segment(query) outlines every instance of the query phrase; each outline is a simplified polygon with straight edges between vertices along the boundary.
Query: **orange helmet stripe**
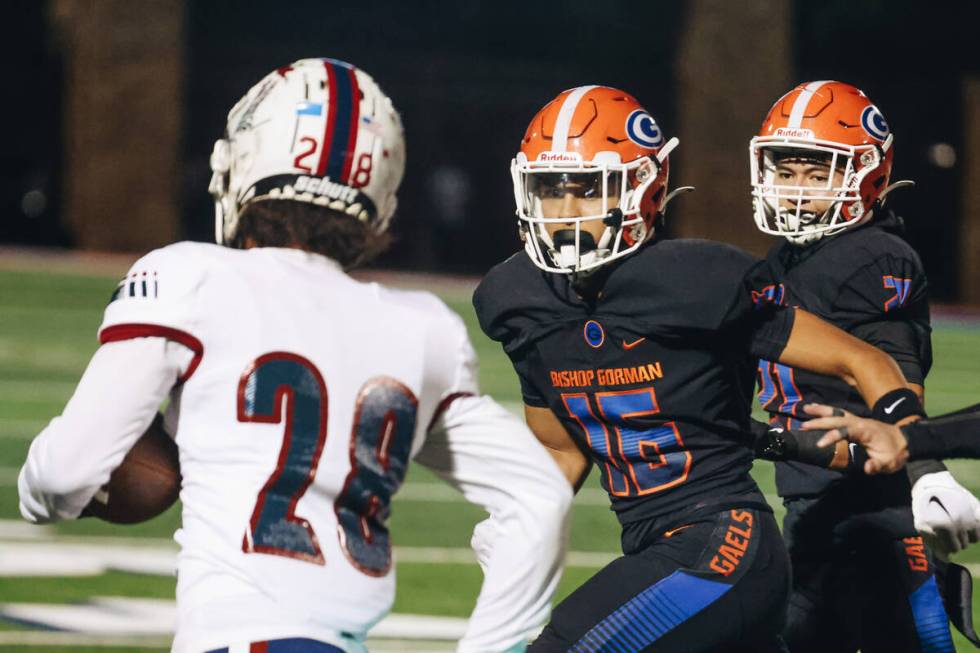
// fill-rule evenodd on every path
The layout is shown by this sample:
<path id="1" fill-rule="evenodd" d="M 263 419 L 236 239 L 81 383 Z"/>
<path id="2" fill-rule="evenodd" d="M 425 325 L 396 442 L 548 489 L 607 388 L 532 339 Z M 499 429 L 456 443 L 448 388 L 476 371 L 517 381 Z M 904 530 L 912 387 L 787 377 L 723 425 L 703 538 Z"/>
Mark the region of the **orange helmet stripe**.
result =
<path id="1" fill-rule="evenodd" d="M 793 105 L 787 127 L 792 129 L 801 127 L 802 120 L 806 114 L 806 109 L 811 100 L 818 89 L 827 83 L 826 81 L 813 81 L 801 90 Z"/>
<path id="2" fill-rule="evenodd" d="M 594 85 L 579 87 L 573 90 L 565 99 L 557 117 L 552 139 L 552 152 L 565 152 L 567 147 L 567 142 L 569 130 L 576 109 L 582 99 L 588 92 L 597 87 Z"/>

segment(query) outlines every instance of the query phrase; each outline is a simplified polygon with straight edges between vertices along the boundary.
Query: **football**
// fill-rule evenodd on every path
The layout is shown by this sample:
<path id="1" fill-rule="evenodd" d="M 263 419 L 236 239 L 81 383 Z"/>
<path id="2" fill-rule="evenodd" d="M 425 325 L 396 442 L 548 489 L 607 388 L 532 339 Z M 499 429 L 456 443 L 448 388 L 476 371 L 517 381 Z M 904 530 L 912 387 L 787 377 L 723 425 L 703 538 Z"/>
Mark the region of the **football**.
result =
<path id="1" fill-rule="evenodd" d="M 181 484 L 178 450 L 173 440 L 164 430 L 162 416 L 158 415 L 111 475 L 109 481 L 96 495 L 83 512 L 83 516 L 93 516 L 108 522 L 120 524 L 131 524 L 143 522 L 160 515 L 176 502 Z"/>

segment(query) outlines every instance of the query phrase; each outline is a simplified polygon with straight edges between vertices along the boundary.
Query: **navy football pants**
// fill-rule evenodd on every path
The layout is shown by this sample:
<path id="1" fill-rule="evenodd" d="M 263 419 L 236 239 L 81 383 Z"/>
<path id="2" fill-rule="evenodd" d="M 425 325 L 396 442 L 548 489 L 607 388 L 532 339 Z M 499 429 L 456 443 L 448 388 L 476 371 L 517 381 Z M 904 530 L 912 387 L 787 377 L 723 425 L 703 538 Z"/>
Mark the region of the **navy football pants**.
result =
<path id="1" fill-rule="evenodd" d="M 860 649 L 862 653 L 945 653 L 954 651 L 950 629 L 930 557 L 920 538 L 911 532 L 907 538 L 896 538 L 891 533 L 900 522 L 886 511 L 873 515 L 826 519 L 815 499 L 794 499 L 788 502 L 784 530 L 793 565 L 793 585 L 784 637 L 792 653 L 853 653 Z"/>
<path id="2" fill-rule="evenodd" d="M 790 579 L 788 557 L 772 514 L 750 509 L 733 509 L 705 517 L 669 532 L 641 551 L 615 559 L 556 607 L 549 624 L 528 650 L 532 653 L 554 652 L 591 653 L 606 652 L 629 653 L 642 651 L 696 653 L 702 651 L 773 653 L 784 651 L 779 634 L 784 622 Z"/>

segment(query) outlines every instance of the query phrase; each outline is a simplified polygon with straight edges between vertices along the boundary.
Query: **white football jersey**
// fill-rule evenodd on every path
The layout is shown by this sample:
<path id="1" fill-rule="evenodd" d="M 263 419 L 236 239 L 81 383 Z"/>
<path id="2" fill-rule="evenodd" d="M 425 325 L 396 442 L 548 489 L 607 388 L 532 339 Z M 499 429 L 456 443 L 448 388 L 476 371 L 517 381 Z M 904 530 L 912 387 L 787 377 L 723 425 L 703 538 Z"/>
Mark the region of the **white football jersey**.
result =
<path id="1" fill-rule="evenodd" d="M 258 640 L 302 635 L 327 640 L 340 631 L 360 637 L 391 608 L 395 584 L 387 520 L 391 497 L 402 482 L 408 462 L 422 448 L 428 427 L 453 397 L 477 392 L 475 358 L 462 321 L 431 293 L 397 291 L 351 279 L 330 259 L 294 249 L 264 248 L 237 250 L 201 243 L 179 243 L 151 252 L 137 262 L 115 291 L 99 333 L 103 343 L 145 336 L 162 336 L 185 345 L 196 354 L 172 396 L 166 419 L 181 452 L 183 520 L 176 537 L 181 547 L 178 564 L 178 634 L 174 650 L 201 650 L 226 646 L 230 637 Z"/>

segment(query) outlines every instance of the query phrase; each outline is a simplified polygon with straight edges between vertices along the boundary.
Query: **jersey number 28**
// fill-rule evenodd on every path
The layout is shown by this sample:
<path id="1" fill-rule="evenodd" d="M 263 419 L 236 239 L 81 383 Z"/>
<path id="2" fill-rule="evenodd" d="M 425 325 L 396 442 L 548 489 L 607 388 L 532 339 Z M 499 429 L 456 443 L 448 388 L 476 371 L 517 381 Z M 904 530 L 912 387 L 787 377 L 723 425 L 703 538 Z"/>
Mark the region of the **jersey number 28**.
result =
<path id="1" fill-rule="evenodd" d="M 297 503 L 313 481 L 327 436 L 328 394 L 324 379 L 313 363 L 300 355 L 275 351 L 257 358 L 242 374 L 238 389 L 237 416 L 240 422 L 284 423 L 284 433 L 276 467 L 260 490 L 242 546 L 245 553 L 263 553 L 286 556 L 325 565 L 316 534 L 307 520 L 294 514 Z M 349 450 L 351 470 L 334 504 L 341 547 L 352 564 L 365 574 L 376 576 L 386 574 L 391 564 L 391 549 L 387 526 L 391 497 L 405 477 L 416 420 L 417 400 L 409 388 L 389 377 L 379 377 L 369 380 L 358 393 Z"/>

